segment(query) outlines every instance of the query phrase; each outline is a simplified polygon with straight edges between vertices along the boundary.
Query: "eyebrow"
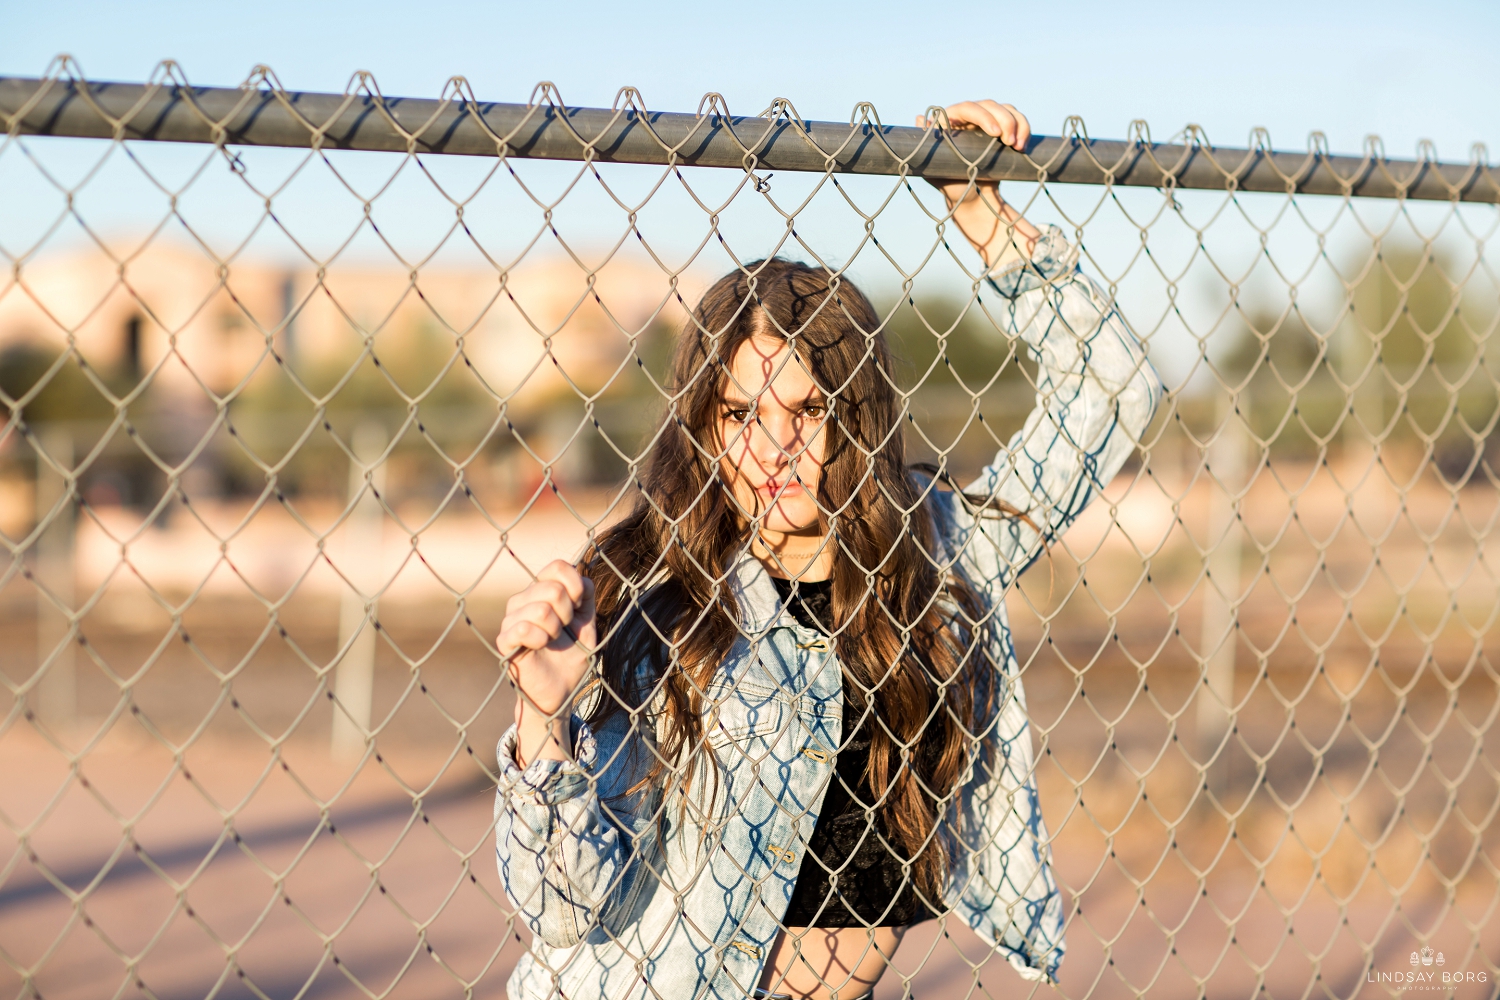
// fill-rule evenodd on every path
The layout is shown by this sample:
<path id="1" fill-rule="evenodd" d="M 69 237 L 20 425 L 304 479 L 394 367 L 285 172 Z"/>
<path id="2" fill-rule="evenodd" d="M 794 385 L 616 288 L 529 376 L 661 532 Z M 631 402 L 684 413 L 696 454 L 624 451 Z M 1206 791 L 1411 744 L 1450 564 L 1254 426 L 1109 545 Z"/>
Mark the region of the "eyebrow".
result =
<path id="1" fill-rule="evenodd" d="M 804 406 L 815 402 L 827 405 L 827 401 L 821 390 L 816 389 L 795 405 Z M 725 394 L 720 399 L 721 404 L 736 406 L 747 406 L 753 403 L 751 399 Z"/>

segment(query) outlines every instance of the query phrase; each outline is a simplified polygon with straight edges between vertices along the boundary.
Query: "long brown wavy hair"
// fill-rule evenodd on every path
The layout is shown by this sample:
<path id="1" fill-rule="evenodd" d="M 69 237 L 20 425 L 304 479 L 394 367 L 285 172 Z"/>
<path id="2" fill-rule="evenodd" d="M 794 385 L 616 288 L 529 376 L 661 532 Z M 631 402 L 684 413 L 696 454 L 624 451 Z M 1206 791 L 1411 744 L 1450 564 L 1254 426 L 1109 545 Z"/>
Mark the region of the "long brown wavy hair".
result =
<path id="1" fill-rule="evenodd" d="M 605 693 L 593 711 L 595 722 L 647 696 L 634 682 L 639 663 L 651 663 L 651 692 L 664 706 L 661 746 L 645 782 L 672 782 L 685 790 L 703 746 L 705 693 L 716 669 L 739 637 L 739 610 L 725 577 L 750 544 L 751 531 L 721 474 L 720 411 L 731 359 L 745 340 L 767 334 L 786 338 L 830 404 L 824 465 L 817 500 L 834 552 L 831 603 L 835 648 L 843 668 L 845 697 L 874 708 L 866 780 L 877 800 L 880 831 L 910 863 L 915 888 L 937 910 L 950 868 L 938 821 L 969 756 L 991 680 L 982 610 L 970 589 L 939 560 L 920 485 L 906 465 L 897 382 L 880 318 L 856 286 L 824 269 L 777 258 L 754 262 L 720 279 L 706 292 L 676 343 L 668 371 L 668 408 L 636 480 L 638 495 L 631 513 L 599 536 L 581 566 L 596 585 Z"/>

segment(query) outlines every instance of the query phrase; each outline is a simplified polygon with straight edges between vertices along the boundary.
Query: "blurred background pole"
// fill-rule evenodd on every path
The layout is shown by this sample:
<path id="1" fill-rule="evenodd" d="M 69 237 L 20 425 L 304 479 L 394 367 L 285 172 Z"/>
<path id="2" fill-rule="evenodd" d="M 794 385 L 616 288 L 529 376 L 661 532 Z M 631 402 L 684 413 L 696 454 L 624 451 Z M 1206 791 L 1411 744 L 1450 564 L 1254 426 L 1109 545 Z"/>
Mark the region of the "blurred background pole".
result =
<path id="1" fill-rule="evenodd" d="M 1392 312 L 1399 305 L 1386 303 L 1383 282 L 1377 279 L 1365 279 L 1350 291 L 1350 308 L 1341 321 L 1337 353 L 1335 359 L 1348 399 L 1343 428 L 1344 459 L 1362 457 L 1376 449 L 1383 436 L 1385 417 L 1386 376 L 1382 367 L 1373 363 L 1381 345 L 1376 331 L 1385 329 Z"/>
<path id="2" fill-rule="evenodd" d="M 35 481 L 35 512 L 39 523 L 52 518 L 37 538 L 35 569 L 37 585 L 37 664 L 45 667 L 37 687 L 36 709 L 40 718 L 56 735 L 66 733 L 74 723 L 77 709 L 76 674 L 71 614 L 75 606 L 74 565 L 75 506 L 70 481 L 56 469 L 71 471 L 74 461 L 72 431 L 62 423 L 40 426 L 37 441 L 45 456 L 38 454 Z"/>
<path id="3" fill-rule="evenodd" d="M 1219 398 L 1216 414 L 1217 434 L 1204 453 L 1211 480 L 1207 528 L 1207 578 L 1203 584 L 1200 647 L 1203 651 L 1204 687 L 1198 694 L 1197 719 L 1201 760 L 1207 760 L 1215 753 L 1232 723 L 1237 645 L 1236 618 L 1241 574 L 1242 532 L 1236 524 L 1237 501 L 1231 496 L 1245 486 L 1246 442 L 1236 413 L 1234 396 L 1226 391 Z M 1207 769 L 1211 788 L 1222 793 L 1228 786 L 1228 756 Z"/>
<path id="4" fill-rule="evenodd" d="M 349 463 L 348 498 L 356 501 L 346 523 L 339 567 L 348 580 L 341 593 L 338 648 L 346 650 L 336 669 L 332 741 L 332 754 L 340 760 L 356 759 L 364 753 L 372 714 L 374 666 L 376 651 L 376 595 L 379 589 L 383 512 L 376 494 L 384 493 L 385 465 L 378 461 L 388 442 L 384 426 L 375 418 L 363 418 L 355 427 L 351 442 L 354 459 Z"/>

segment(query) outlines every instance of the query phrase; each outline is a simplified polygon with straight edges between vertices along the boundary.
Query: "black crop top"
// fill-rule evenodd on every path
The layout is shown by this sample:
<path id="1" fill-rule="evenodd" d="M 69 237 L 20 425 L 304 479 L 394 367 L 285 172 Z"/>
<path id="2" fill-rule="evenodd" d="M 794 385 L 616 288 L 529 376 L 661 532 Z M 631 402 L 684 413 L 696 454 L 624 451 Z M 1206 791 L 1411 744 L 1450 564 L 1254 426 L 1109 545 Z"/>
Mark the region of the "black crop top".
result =
<path id="1" fill-rule="evenodd" d="M 843 748 L 835 757 L 835 767 L 783 921 L 788 927 L 832 927 L 903 926 L 938 916 L 916 894 L 897 857 L 882 842 L 883 822 L 864 808 L 876 800 L 863 776 L 870 749 L 873 714 L 866 718 L 864 700 L 846 683 L 843 716 Z M 803 626 L 827 634 L 831 631 L 831 581 L 797 583 L 798 595 L 793 599 L 791 581 L 773 578 L 783 603 L 790 601 L 790 611 Z"/>

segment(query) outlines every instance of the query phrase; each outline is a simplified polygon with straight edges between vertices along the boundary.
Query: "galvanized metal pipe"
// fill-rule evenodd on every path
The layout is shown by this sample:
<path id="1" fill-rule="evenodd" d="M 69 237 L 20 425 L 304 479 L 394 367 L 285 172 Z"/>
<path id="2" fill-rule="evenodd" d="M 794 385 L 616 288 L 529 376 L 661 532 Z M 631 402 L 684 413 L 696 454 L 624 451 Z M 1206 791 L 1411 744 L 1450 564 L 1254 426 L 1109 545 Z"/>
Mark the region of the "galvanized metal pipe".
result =
<path id="1" fill-rule="evenodd" d="M 1064 137 L 1035 137 L 1024 155 L 976 132 L 938 134 L 911 127 L 796 121 L 787 118 L 679 114 L 535 105 L 287 92 L 264 89 L 211 88 L 0 77 L 0 124 L 11 134 L 85 137 L 235 145 L 389 151 L 721 167 L 960 178 L 972 171 L 982 179 L 1251 191 L 1500 203 L 1500 173 L 1478 160 L 1467 164 L 1330 155 L 1323 151 L 1293 152 Z"/>

